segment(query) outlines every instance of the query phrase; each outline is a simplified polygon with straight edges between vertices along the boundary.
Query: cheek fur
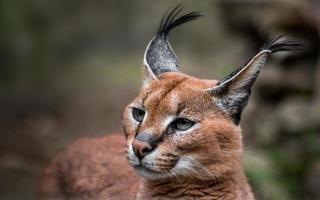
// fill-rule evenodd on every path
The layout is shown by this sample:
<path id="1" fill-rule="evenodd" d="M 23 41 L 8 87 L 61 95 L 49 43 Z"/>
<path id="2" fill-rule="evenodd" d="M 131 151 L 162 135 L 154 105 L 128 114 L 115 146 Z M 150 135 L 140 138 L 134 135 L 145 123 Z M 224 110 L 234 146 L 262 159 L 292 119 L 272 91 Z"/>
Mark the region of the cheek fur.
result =
<path id="1" fill-rule="evenodd" d="M 214 160 L 218 160 L 222 158 L 226 154 L 230 155 L 229 152 L 234 151 L 235 153 L 241 149 L 241 135 L 234 126 L 230 125 L 226 125 L 226 122 L 222 120 L 218 121 L 212 121 L 206 120 L 196 129 L 189 134 L 173 136 L 173 144 L 176 148 L 179 154 L 186 156 L 192 155 L 194 157 L 204 158 L 208 157 L 210 159 Z"/>
<path id="2" fill-rule="evenodd" d="M 135 135 L 137 129 L 139 125 L 133 118 L 131 111 L 131 109 L 127 108 L 124 113 L 122 122 L 123 130 L 127 138 Z"/>

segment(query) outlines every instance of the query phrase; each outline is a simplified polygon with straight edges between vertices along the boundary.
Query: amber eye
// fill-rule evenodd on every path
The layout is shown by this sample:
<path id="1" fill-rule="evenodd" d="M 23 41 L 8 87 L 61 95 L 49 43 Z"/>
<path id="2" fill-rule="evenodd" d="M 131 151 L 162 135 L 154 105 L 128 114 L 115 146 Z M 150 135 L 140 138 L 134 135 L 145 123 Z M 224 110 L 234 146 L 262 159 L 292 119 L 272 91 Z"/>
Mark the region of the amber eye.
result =
<path id="1" fill-rule="evenodd" d="M 133 118 L 138 122 L 142 122 L 144 118 L 145 114 L 145 111 L 141 109 L 135 108 L 133 108 L 132 111 Z"/>
<path id="2" fill-rule="evenodd" d="M 176 119 L 172 124 L 172 127 L 176 130 L 180 131 L 184 131 L 192 127 L 192 126 L 196 123 L 186 118 L 180 118 Z"/>

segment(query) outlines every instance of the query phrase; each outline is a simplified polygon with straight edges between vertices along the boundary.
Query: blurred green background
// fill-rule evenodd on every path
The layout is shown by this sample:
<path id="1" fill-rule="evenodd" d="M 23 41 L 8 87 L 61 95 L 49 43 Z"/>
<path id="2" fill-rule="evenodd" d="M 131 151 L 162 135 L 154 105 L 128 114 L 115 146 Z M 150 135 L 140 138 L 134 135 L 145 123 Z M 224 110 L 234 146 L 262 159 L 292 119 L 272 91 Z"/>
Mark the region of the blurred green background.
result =
<path id="1" fill-rule="evenodd" d="M 54 155 L 75 139 L 86 136 L 92 137 L 121 131 L 121 117 L 124 106 L 134 98 L 138 91 L 142 78 L 142 58 L 146 45 L 152 37 L 164 12 L 182 1 L 164 0 L 160 1 L 72 0 L 1 0 L 0 5 L 0 176 L 0 199 L 9 200 L 16 199 L 33 200 L 41 171 Z M 203 78 L 212 79 L 219 79 L 250 59 L 266 41 L 280 34 L 285 33 L 304 42 L 305 52 L 294 55 L 283 54 L 275 55 L 266 65 L 254 87 L 252 97 L 242 119 L 242 124 L 246 150 L 244 161 L 249 178 L 258 199 L 267 200 L 297 200 L 304 199 L 311 200 L 320 199 L 320 41 L 320 2 L 316 0 L 201 0 L 185 0 L 186 10 L 197 10 L 204 11 L 205 17 L 200 20 L 181 27 L 172 33 L 171 42 L 180 60 L 184 72 Z"/>

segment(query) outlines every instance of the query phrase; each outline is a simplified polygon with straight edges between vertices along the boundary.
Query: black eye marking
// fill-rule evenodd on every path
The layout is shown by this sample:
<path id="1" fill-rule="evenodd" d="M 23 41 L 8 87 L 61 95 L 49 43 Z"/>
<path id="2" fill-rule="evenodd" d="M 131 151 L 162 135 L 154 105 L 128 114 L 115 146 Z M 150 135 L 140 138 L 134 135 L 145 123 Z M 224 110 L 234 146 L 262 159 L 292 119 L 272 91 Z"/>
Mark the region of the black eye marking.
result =
<path id="1" fill-rule="evenodd" d="M 176 116 L 179 116 L 181 112 L 185 109 L 186 105 L 185 104 L 180 102 L 177 107 Z"/>
<path id="2" fill-rule="evenodd" d="M 141 123 L 143 120 L 145 115 L 145 111 L 141 109 L 137 108 L 132 108 L 132 113 L 133 117 L 137 122 Z"/>
<path id="3" fill-rule="evenodd" d="M 173 130 L 182 131 L 188 130 L 190 128 L 195 124 L 195 122 L 190 120 L 186 118 L 179 118 L 175 120 L 171 123 L 171 127 Z"/>

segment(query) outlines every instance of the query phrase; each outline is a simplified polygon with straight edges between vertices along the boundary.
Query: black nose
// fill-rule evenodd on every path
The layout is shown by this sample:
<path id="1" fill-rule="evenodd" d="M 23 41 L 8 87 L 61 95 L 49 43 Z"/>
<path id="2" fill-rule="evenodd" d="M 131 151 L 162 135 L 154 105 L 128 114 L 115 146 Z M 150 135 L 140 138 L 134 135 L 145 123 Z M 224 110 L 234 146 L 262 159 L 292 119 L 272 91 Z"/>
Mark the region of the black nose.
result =
<path id="1" fill-rule="evenodd" d="M 158 137 L 153 134 L 147 133 L 139 133 L 134 140 L 132 144 L 132 145 L 134 152 L 136 155 L 140 160 L 149 153 L 156 147 L 159 140 Z"/>

